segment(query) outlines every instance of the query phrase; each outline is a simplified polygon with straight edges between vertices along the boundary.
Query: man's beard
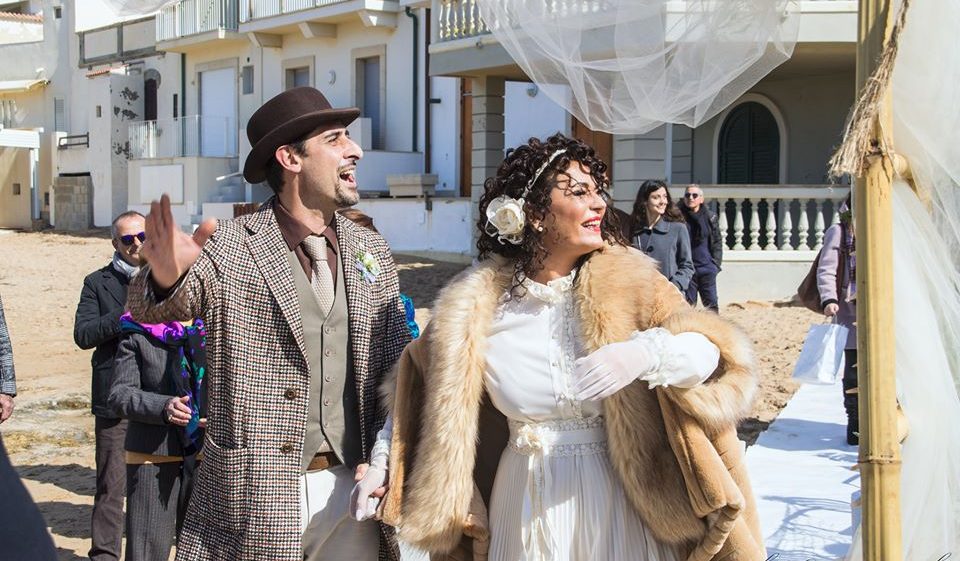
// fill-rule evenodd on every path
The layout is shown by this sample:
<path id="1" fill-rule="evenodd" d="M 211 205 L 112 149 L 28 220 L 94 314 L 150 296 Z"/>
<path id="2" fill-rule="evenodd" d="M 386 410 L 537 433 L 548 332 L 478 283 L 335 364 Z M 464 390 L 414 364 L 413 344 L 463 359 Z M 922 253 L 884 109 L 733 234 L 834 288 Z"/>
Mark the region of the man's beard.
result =
<path id="1" fill-rule="evenodd" d="M 350 207 L 357 204 L 360 198 L 358 191 L 353 191 L 346 187 L 341 181 L 337 181 L 335 188 L 335 202 L 338 208 Z"/>

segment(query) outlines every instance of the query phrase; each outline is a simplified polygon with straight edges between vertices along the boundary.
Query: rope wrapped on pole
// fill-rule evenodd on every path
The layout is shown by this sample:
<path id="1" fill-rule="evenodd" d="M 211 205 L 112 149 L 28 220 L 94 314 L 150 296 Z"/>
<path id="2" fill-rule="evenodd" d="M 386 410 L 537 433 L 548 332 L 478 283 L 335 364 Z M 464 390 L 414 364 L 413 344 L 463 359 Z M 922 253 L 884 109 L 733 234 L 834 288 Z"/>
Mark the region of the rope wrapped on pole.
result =
<path id="1" fill-rule="evenodd" d="M 856 177 L 861 177 L 866 173 L 867 163 L 866 157 L 875 154 L 891 154 L 890 147 L 884 135 L 890 131 L 881 131 L 880 135 L 874 135 L 874 127 L 878 120 L 882 104 L 888 90 L 899 45 L 899 36 L 906 23 L 906 17 L 911 0 L 902 0 L 897 17 L 882 50 L 876 67 L 861 89 L 860 94 L 848 117 L 844 130 L 842 143 L 829 161 L 829 175 L 833 178 L 838 178 L 846 174 Z"/>

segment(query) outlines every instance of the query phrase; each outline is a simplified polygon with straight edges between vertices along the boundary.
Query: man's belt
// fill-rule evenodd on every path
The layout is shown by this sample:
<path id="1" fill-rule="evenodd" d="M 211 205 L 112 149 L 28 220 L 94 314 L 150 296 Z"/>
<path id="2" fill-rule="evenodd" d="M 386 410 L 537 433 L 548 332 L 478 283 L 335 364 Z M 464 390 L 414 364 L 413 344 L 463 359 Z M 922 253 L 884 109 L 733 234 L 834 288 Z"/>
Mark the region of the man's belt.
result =
<path id="1" fill-rule="evenodd" d="M 334 452 L 319 452 L 312 459 L 306 469 L 307 472 L 314 471 L 321 471 L 343 464 Z"/>

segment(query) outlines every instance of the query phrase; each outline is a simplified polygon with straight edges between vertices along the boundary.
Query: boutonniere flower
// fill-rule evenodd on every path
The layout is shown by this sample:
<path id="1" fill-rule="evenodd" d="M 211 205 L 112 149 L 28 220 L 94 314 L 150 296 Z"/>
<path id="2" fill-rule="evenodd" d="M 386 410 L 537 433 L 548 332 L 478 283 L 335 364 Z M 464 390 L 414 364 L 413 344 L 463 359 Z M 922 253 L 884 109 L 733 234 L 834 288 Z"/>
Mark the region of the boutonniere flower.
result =
<path id="1" fill-rule="evenodd" d="M 371 284 L 375 282 L 377 276 L 380 272 L 380 266 L 374 255 L 362 249 L 356 252 L 356 258 L 355 267 L 362 273 L 364 280 Z"/>

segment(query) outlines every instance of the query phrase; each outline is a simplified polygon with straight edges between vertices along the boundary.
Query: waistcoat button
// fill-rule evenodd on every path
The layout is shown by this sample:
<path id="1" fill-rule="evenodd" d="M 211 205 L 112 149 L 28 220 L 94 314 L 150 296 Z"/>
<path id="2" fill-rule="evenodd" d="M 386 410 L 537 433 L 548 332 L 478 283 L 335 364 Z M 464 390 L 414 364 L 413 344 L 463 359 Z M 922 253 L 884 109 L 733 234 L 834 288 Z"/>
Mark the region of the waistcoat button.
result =
<path id="1" fill-rule="evenodd" d="M 280 447 L 280 451 L 284 454 L 288 454 L 292 452 L 293 450 L 293 445 L 289 443 L 283 443 Z"/>
<path id="2" fill-rule="evenodd" d="M 289 400 L 293 400 L 297 398 L 298 396 L 298 392 L 297 390 L 293 388 L 289 388 L 284 392 L 284 396 Z"/>

